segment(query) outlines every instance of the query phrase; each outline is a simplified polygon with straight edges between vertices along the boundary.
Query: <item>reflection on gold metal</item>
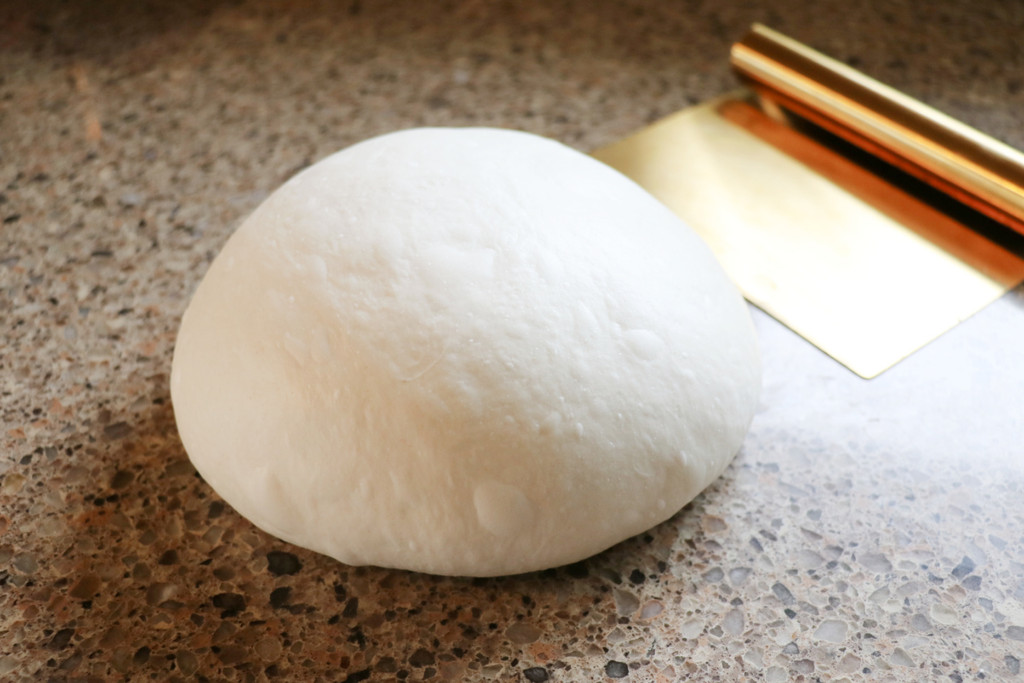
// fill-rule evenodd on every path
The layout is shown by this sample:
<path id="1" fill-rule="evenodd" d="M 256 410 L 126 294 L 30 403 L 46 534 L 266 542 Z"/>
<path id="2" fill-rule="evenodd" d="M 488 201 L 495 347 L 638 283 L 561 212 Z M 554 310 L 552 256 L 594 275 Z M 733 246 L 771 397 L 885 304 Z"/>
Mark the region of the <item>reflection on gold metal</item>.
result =
<path id="1" fill-rule="evenodd" d="M 673 115 L 621 141 L 596 152 L 594 156 L 630 176 L 701 233 L 747 298 L 861 376 L 875 376 L 980 309 L 1024 279 L 1024 260 L 884 181 L 839 154 L 765 115 L 751 104 L 749 93 L 739 93 Z"/>
<path id="2" fill-rule="evenodd" d="M 991 279 L 1002 288 L 1008 289 L 1021 282 L 1021 259 L 943 213 L 929 208 L 910 195 L 845 158 L 809 141 L 805 136 L 769 118 L 749 102 L 727 98 L 717 109 L 720 116 L 751 133 L 874 208 Z"/>
<path id="3" fill-rule="evenodd" d="M 756 24 L 742 41 L 733 46 L 731 62 L 735 70 L 754 90 L 905 170 L 998 221 L 1024 233 L 1024 154 L 895 90 L 766 27 Z"/>

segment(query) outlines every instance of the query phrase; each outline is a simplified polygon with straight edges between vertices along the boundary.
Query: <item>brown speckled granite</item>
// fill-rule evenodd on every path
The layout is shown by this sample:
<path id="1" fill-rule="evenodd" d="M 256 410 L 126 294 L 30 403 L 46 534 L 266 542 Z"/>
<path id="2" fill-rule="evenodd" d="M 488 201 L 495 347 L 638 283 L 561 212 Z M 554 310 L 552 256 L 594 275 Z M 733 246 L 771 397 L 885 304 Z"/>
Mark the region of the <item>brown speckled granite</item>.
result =
<path id="1" fill-rule="evenodd" d="M 582 564 L 534 575 L 471 581 L 344 566 L 263 535 L 222 503 L 190 466 L 176 436 L 166 385 L 174 335 L 189 295 L 235 224 L 293 171 L 355 140 L 396 128 L 427 124 L 484 124 L 528 129 L 587 150 L 734 85 L 724 59 L 729 45 L 755 19 L 792 34 L 1017 146 L 1024 146 L 1024 6 L 1019 2 L 800 2 L 528 2 L 150 3 L 70 1 L 5 4 L 0 17 L 0 680 L 593 680 L 879 680 L 1024 680 L 1024 294 L 1017 290 L 875 381 L 860 381 L 767 317 L 755 315 L 765 356 L 765 397 L 745 449 L 724 477 L 671 521 Z"/>

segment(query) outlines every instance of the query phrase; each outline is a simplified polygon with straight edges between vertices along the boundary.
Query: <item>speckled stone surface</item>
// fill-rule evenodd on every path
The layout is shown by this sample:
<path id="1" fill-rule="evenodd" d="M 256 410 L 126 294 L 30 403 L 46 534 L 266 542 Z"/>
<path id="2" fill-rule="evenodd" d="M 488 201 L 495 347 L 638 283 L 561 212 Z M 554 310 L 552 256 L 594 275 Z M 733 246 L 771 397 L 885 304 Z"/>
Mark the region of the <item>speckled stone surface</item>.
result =
<path id="1" fill-rule="evenodd" d="M 306 164 L 369 135 L 418 124 L 484 124 L 527 129 L 588 150 L 734 85 L 724 55 L 750 22 L 763 20 L 1019 147 L 1024 147 L 1024 6 L 1016 0 L 967 2 L 847 1 L 397 2 L 39 2 L 0 7 L 0 680 L 269 680 L 310 681 L 417 680 L 637 681 L 1024 680 L 1024 291 L 1008 295 L 875 381 L 861 381 L 768 317 L 754 312 L 764 352 L 765 392 L 745 449 L 721 479 L 673 519 L 588 561 L 540 574 L 472 581 L 347 566 L 282 543 L 242 520 L 197 476 L 177 439 L 167 388 L 175 331 L 190 294 L 232 229 L 273 188 Z"/>

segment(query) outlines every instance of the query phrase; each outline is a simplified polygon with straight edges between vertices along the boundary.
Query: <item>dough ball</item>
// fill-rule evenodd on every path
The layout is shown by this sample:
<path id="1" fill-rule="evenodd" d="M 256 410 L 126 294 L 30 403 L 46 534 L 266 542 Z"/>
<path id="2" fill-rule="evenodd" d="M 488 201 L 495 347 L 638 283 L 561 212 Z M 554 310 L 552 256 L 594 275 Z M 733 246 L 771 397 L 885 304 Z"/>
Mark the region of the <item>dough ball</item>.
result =
<path id="1" fill-rule="evenodd" d="M 315 164 L 276 190 L 236 231 L 210 268 L 184 315 L 175 351 L 171 387 L 178 427 L 188 454 L 201 474 L 226 501 L 267 532 L 353 565 L 371 564 L 448 575 L 490 576 L 542 569 L 580 560 L 668 519 L 721 473 L 743 442 L 758 399 L 761 367 L 747 307 L 702 240 L 666 208 L 621 174 L 561 144 L 522 132 L 488 129 L 414 129 L 367 140 Z"/>

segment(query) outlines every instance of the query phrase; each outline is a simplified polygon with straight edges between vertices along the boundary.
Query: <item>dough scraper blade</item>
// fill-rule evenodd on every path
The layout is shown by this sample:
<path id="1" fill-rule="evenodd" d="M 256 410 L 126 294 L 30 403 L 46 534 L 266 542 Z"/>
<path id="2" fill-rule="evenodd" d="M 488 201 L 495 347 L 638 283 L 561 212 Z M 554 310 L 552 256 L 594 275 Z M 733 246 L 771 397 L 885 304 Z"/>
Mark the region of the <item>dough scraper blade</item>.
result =
<path id="1" fill-rule="evenodd" d="M 701 234 L 747 299 L 865 379 L 878 375 L 1024 281 L 1024 154 L 766 27 L 757 25 L 732 51 L 732 64 L 747 88 L 665 118 L 616 143 L 594 152 L 594 156 L 637 181 Z"/>

